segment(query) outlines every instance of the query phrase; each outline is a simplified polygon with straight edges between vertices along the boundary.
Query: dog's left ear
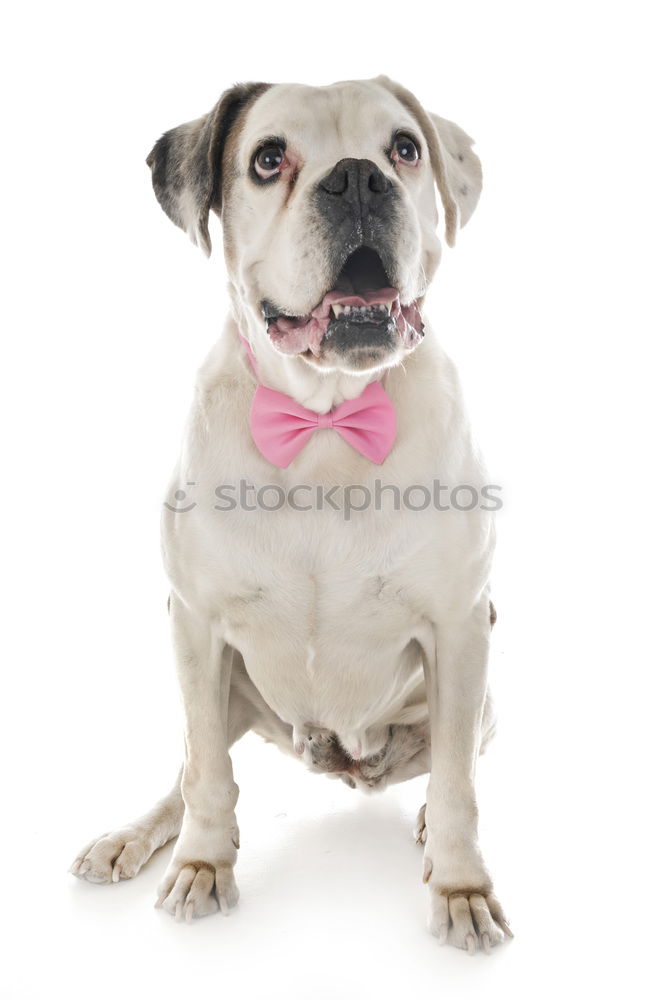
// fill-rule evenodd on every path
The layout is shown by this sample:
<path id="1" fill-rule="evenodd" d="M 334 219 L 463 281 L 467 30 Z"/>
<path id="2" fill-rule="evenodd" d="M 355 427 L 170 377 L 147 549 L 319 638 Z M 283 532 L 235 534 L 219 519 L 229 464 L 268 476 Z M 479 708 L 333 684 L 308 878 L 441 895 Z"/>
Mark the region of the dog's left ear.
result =
<path id="1" fill-rule="evenodd" d="M 379 76 L 376 80 L 394 94 L 415 117 L 427 141 L 430 160 L 445 212 L 445 224 L 446 240 L 450 248 L 454 246 L 458 229 L 466 224 L 476 207 L 482 188 L 482 171 L 480 159 L 472 150 L 473 140 L 456 124 L 426 111 L 411 92 L 386 76 Z"/>
<path id="2" fill-rule="evenodd" d="M 224 145 L 231 128 L 249 104 L 271 86 L 265 83 L 248 83 L 235 86 L 224 92 L 210 113 L 166 132 L 155 144 L 146 161 L 151 169 L 153 186 L 158 201 L 171 220 L 188 234 L 192 240 L 209 256 L 211 252 L 211 241 L 208 226 L 209 211 L 221 212 L 222 203 L 222 178 Z"/>

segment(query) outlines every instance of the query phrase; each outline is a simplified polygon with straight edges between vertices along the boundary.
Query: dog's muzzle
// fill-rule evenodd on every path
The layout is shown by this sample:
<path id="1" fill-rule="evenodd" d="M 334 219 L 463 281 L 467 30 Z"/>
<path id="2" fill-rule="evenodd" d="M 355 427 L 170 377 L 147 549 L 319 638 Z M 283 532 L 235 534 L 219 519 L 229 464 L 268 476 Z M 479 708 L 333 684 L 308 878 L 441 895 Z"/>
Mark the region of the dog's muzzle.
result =
<path id="1" fill-rule="evenodd" d="M 348 353 L 356 351 L 382 352 L 394 348 L 398 342 L 410 350 L 423 338 L 423 323 L 417 303 L 402 304 L 398 289 L 391 286 L 383 263 L 378 252 L 363 245 L 346 259 L 333 288 L 308 315 L 292 316 L 280 312 L 271 302 L 265 300 L 261 303 L 269 336 L 276 349 L 282 353 L 293 355 L 309 352 L 316 359 L 326 352 Z"/>

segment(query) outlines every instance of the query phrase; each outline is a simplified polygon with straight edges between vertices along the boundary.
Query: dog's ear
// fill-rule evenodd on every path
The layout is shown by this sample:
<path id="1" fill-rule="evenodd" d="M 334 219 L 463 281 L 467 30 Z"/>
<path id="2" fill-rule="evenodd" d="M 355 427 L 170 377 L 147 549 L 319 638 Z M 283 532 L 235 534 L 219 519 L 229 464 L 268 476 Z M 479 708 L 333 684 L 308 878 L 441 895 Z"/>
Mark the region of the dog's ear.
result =
<path id="1" fill-rule="evenodd" d="M 208 256 L 212 252 L 208 223 L 210 209 L 220 213 L 222 205 L 222 183 L 223 155 L 225 142 L 233 125 L 252 102 L 271 85 L 264 83 L 238 84 L 224 92 L 210 113 L 166 132 L 155 144 L 146 161 L 151 170 L 153 186 L 158 201 L 170 219 L 187 233 L 195 244 L 201 247 Z"/>
<path id="2" fill-rule="evenodd" d="M 454 246 L 458 228 L 465 225 L 476 207 L 482 188 L 482 171 L 480 159 L 472 150 L 473 140 L 457 125 L 434 114 L 429 114 L 411 92 L 385 75 L 376 79 L 399 99 L 415 117 L 426 139 L 432 167 L 445 212 L 445 230 L 447 245 Z"/>

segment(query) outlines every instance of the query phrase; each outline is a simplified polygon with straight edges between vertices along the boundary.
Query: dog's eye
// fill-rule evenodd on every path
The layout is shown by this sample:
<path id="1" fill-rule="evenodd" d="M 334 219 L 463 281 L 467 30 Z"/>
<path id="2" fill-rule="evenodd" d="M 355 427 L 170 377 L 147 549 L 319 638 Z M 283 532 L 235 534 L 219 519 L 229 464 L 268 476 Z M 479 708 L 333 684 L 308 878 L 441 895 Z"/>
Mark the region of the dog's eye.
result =
<path id="1" fill-rule="evenodd" d="M 279 172 L 285 160 L 285 152 L 280 146 L 274 143 L 261 148 L 256 155 L 254 162 L 255 171 L 260 178 L 267 179 L 273 176 Z"/>
<path id="2" fill-rule="evenodd" d="M 411 165 L 415 165 L 419 159 L 419 151 L 415 141 L 406 135 L 398 135 L 394 141 L 391 157 L 394 161 Z"/>

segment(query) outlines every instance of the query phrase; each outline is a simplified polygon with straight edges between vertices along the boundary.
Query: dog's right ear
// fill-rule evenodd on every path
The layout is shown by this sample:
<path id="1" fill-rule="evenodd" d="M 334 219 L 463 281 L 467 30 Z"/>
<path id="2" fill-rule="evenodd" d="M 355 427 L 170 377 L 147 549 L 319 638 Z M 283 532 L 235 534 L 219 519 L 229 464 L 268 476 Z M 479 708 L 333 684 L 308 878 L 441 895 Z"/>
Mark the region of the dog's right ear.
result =
<path id="1" fill-rule="evenodd" d="M 213 210 L 219 214 L 222 207 L 222 177 L 224 144 L 233 125 L 252 102 L 271 85 L 264 83 L 238 84 L 224 92 L 210 113 L 166 132 L 155 144 L 146 161 L 151 169 L 153 186 L 158 201 L 170 219 L 187 233 L 195 244 L 201 247 L 209 257 L 211 251 L 211 241 L 208 226 L 209 211 Z"/>

